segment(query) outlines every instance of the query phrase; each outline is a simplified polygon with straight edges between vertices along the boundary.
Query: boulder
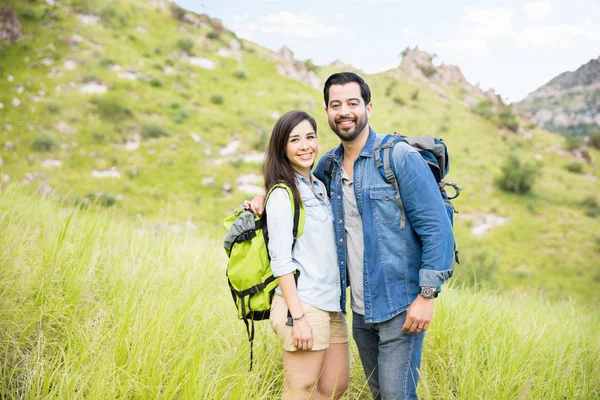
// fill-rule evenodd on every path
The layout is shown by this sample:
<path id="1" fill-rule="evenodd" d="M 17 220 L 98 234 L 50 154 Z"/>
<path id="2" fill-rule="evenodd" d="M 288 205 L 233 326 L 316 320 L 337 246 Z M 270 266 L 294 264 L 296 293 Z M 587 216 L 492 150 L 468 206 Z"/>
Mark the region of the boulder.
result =
<path id="1" fill-rule="evenodd" d="M 22 26 L 20 22 L 14 9 L 8 6 L 0 6 L 0 40 L 3 40 L 11 44 L 23 36 Z"/>

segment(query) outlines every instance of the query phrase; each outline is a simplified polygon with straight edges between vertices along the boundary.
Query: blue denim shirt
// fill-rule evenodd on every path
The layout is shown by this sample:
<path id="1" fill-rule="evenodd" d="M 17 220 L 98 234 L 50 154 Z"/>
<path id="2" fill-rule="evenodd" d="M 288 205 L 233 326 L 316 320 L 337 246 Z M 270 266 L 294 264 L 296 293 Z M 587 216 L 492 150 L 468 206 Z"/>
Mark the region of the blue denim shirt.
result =
<path id="1" fill-rule="evenodd" d="M 383 136 L 370 129 L 369 137 L 354 165 L 353 180 L 356 203 L 363 221 L 364 250 L 363 286 L 364 290 L 365 321 L 369 323 L 384 322 L 405 311 L 418 294 L 419 286 L 438 287 L 453 275 L 454 239 L 452 228 L 436 182 L 429 168 L 416 149 L 405 143 L 399 143 L 394 147 L 391 164 L 399 183 L 400 193 L 406 216 L 405 226 L 400 228 L 400 211 L 395 201 L 396 189 L 382 177 L 375 163 L 374 148 L 381 143 Z M 347 286 L 345 235 L 341 173 L 343 146 L 341 145 L 332 151 L 337 168 L 329 187 L 334 218 L 338 263 L 343 287 Z M 322 156 L 313 174 L 322 181 L 326 182 L 324 171 L 326 156 Z M 342 290 L 341 309 L 345 310 L 346 293 Z"/>

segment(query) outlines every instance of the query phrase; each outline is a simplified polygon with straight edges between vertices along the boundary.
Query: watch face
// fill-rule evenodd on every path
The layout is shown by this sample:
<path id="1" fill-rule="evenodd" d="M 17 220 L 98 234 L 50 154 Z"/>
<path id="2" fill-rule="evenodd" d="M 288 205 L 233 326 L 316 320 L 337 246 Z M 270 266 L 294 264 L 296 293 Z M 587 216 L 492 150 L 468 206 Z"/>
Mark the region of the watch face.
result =
<path id="1" fill-rule="evenodd" d="M 433 298 L 435 293 L 435 288 L 427 287 L 422 287 L 421 290 L 421 295 L 425 298 Z"/>

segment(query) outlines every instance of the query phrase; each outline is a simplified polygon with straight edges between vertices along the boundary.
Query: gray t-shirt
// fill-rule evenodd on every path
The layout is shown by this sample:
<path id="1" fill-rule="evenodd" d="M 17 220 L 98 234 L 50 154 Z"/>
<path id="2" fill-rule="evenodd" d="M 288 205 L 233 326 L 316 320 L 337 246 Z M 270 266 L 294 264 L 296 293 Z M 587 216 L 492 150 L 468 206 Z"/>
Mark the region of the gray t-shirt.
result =
<path id="1" fill-rule="evenodd" d="M 353 183 L 342 167 L 342 179 L 343 201 L 346 238 L 346 245 L 347 267 L 351 292 L 351 309 L 358 314 L 364 315 L 363 265 L 364 249 L 364 243 L 362 225 L 362 219 L 357 207 Z"/>

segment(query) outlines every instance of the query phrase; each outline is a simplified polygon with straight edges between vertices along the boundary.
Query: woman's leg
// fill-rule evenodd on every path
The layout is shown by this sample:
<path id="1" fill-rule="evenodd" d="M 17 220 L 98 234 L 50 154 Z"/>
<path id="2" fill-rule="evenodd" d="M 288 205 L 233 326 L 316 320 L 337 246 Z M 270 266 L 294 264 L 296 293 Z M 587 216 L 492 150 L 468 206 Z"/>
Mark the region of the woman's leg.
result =
<path id="1" fill-rule="evenodd" d="M 317 387 L 319 394 L 325 398 L 332 398 L 339 399 L 348 387 L 350 378 L 349 357 L 349 343 L 332 343 L 325 351 L 325 355 L 323 365 L 323 371 L 319 379 Z"/>
<path id="2" fill-rule="evenodd" d="M 315 384 L 320 377 L 322 373 L 326 350 L 312 351 L 297 351 L 291 352 L 283 350 L 284 385 L 282 398 L 286 400 L 299 399 L 326 399 L 329 397 L 321 397 Z"/>

